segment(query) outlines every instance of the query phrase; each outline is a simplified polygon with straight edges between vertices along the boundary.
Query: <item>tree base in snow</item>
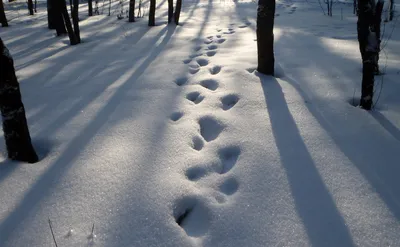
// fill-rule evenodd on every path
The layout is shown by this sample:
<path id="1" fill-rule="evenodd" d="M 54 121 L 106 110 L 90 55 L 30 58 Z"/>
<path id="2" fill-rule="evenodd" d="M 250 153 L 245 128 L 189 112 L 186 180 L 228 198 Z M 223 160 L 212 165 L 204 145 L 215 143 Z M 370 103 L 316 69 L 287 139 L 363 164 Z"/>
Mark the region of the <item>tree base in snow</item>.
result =
<path id="1" fill-rule="evenodd" d="M 32 145 L 27 122 L 25 114 L 25 110 L 21 98 L 19 84 L 16 77 L 13 60 L 8 50 L 4 45 L 0 37 L 0 107 L 3 123 L 4 136 L 7 148 L 8 156 L 11 159 L 31 163 L 36 163 L 39 159 Z"/>

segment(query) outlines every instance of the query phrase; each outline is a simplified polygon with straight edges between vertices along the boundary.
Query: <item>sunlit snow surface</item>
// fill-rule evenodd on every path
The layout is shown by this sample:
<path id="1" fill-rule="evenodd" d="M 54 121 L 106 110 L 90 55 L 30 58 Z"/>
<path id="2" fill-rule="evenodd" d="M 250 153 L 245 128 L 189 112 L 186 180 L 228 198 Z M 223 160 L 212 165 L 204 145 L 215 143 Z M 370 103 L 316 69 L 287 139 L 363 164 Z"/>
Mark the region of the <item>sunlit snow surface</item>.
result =
<path id="1" fill-rule="evenodd" d="M 133 23 L 117 19 L 118 7 L 115 1 L 110 17 L 106 5 L 102 15 L 87 17 L 86 3 L 80 7 L 82 45 L 69 46 L 68 37 L 56 37 L 54 30 L 48 30 L 45 3 L 40 3 L 36 16 L 28 17 L 25 2 L 5 3 L 6 15 L 11 19 L 9 28 L 0 28 L 0 35 L 14 58 L 34 145 L 43 160 L 35 165 L 6 161 L 5 145 L 1 142 L 0 187 L 0 247 L 35 246 L 55 246 L 48 222 L 50 218 L 58 246 L 96 246 L 113 247 L 146 246 L 396 246 L 400 246 L 400 81 L 400 32 L 395 20 L 385 24 L 380 66 L 386 75 L 376 77 L 375 111 L 367 112 L 352 106 L 360 95 L 361 63 L 357 40 L 356 21 L 351 4 L 334 4 L 333 17 L 324 16 L 318 2 L 278 1 L 276 10 L 275 37 L 276 78 L 261 75 L 255 70 L 257 62 L 256 37 L 256 4 L 252 2 L 203 1 L 184 1 L 180 26 L 166 25 L 167 1 L 157 2 L 157 26 L 149 28 L 145 17 Z"/>

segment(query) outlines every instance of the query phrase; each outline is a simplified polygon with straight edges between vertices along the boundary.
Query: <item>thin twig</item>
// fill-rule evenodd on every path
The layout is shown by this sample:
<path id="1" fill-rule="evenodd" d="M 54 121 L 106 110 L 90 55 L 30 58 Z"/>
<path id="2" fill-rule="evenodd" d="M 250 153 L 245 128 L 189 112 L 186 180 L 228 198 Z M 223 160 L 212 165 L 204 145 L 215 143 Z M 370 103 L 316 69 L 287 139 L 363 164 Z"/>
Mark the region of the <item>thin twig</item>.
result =
<path id="1" fill-rule="evenodd" d="M 94 229 L 94 224 L 93 222 L 92 230 L 91 234 L 92 234 L 93 237 Z"/>
<path id="2" fill-rule="evenodd" d="M 50 229 L 52 234 L 53 239 L 56 247 L 58 247 L 55 237 L 53 230 L 52 225 L 50 218 L 48 220 Z"/>

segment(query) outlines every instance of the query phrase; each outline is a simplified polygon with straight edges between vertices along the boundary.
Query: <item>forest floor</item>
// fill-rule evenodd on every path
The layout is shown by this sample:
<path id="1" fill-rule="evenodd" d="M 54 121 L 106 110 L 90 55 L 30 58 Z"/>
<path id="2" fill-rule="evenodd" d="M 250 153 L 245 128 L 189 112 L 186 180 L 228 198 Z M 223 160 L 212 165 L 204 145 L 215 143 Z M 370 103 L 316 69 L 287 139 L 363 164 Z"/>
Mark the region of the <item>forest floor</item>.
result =
<path id="1" fill-rule="evenodd" d="M 32 17 L 27 15 L 24 1 L 5 4 L 11 27 L 0 29 L 0 35 L 14 58 L 33 142 L 42 160 L 37 164 L 26 164 L 7 161 L 3 141 L 0 146 L 0 247 L 30 246 L 53 246 L 49 218 L 58 246 L 103 246 L 107 247 L 154 246 L 400 246 L 400 32 L 397 17 L 391 22 L 385 23 L 380 64 L 384 75 L 376 77 L 375 110 L 368 112 L 355 107 L 361 86 L 361 60 L 357 42 L 356 19 L 349 4 L 335 3 L 332 17 L 324 16 L 318 2 L 277 1 L 275 31 L 276 78 L 265 76 L 255 72 L 257 61 L 255 22 L 257 5 L 253 2 L 208 0 L 184 1 L 180 26 L 166 25 L 167 1 L 157 3 L 157 27 L 147 27 L 147 18 L 140 18 L 133 24 L 116 18 L 117 6 L 113 7 L 111 17 L 103 7 L 103 15 L 86 17 L 86 4 L 81 4 L 81 45 L 69 46 L 68 36 L 56 37 L 54 30 L 47 29 L 47 18 L 44 5 L 39 5 L 38 13 Z"/>

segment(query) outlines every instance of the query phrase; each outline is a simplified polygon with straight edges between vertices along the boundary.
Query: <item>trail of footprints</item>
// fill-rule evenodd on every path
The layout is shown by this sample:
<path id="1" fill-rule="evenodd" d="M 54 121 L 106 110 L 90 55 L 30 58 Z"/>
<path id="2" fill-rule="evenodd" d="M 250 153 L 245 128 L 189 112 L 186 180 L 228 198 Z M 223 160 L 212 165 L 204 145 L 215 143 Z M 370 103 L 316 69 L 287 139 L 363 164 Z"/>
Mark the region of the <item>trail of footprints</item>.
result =
<path id="1" fill-rule="evenodd" d="M 201 103 L 206 97 L 210 96 L 220 88 L 220 82 L 216 77 L 222 70 L 224 66 L 216 65 L 210 65 L 210 57 L 215 56 L 218 52 L 219 45 L 223 44 L 226 40 L 225 35 L 229 35 L 235 33 L 233 26 L 226 29 L 228 30 L 217 29 L 218 34 L 211 36 L 205 38 L 202 45 L 195 47 L 193 53 L 182 62 L 188 65 L 188 75 L 176 79 L 175 84 L 180 87 L 184 86 L 196 88 L 199 85 L 203 87 L 205 93 L 195 90 L 185 94 L 186 100 L 195 106 Z M 239 182 L 229 173 L 235 166 L 241 154 L 241 150 L 239 146 L 227 146 L 216 151 L 217 161 L 213 164 L 204 164 L 191 167 L 185 171 L 185 175 L 186 179 L 203 187 L 208 185 L 202 185 L 201 179 L 214 179 L 216 187 L 210 187 L 206 188 L 214 199 L 217 204 L 222 204 L 226 202 L 228 198 L 236 193 L 239 188 Z M 210 209 L 204 204 L 206 203 L 195 196 L 186 197 L 177 201 L 173 213 L 176 223 L 183 228 L 188 236 L 197 237 L 204 235 L 207 231 L 211 216 Z M 190 147 L 201 155 L 201 150 L 210 142 L 215 141 L 227 126 L 215 117 L 210 115 L 206 115 L 198 118 L 199 133 L 194 136 L 190 142 Z M 232 93 L 221 97 L 220 102 L 222 112 L 231 110 L 237 103 L 240 99 L 238 95 Z M 209 74 L 208 78 L 197 81 L 195 84 L 188 84 L 189 79 L 201 70 Z M 181 112 L 175 112 L 170 115 L 170 121 L 177 122 L 185 115 Z M 238 27 L 243 29 L 246 25 Z M 217 176 L 210 176 L 215 173 Z"/>

